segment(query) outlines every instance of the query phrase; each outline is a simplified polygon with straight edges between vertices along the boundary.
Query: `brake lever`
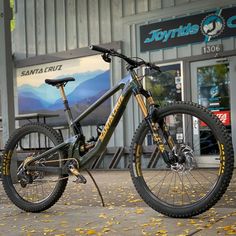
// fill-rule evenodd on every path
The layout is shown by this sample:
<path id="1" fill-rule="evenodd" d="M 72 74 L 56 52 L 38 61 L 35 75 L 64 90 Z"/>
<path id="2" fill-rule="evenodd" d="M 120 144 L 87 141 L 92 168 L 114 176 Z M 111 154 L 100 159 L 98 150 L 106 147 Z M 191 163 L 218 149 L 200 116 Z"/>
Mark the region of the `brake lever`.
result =
<path id="1" fill-rule="evenodd" d="M 102 57 L 105 62 L 110 63 L 111 63 L 111 58 L 110 58 L 108 53 L 104 53 L 103 55 L 102 53 Z"/>
<path id="2" fill-rule="evenodd" d="M 156 64 L 150 63 L 145 64 L 152 69 L 153 69 L 161 73 L 160 67 L 155 65 Z"/>

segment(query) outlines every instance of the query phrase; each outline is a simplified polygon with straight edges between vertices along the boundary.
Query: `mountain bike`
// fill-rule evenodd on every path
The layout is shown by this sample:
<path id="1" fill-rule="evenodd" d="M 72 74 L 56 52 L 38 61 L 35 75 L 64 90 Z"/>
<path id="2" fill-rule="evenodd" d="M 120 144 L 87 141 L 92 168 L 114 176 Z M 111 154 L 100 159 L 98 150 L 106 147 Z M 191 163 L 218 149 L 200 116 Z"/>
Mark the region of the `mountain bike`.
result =
<path id="1" fill-rule="evenodd" d="M 69 176 L 74 175 L 78 183 L 86 183 L 86 179 L 80 172 L 86 169 L 89 162 L 98 158 L 105 149 L 132 95 L 135 98 L 143 116 L 143 120 L 135 131 L 130 148 L 129 161 L 129 167 L 133 183 L 141 198 L 154 210 L 171 217 L 190 217 L 205 212 L 215 204 L 222 197 L 228 186 L 232 175 L 234 164 L 234 156 L 231 138 L 224 126 L 218 118 L 204 107 L 192 102 L 174 102 L 161 107 L 155 103 L 150 91 L 145 90 L 141 81 L 143 77 L 138 76 L 137 70 L 143 66 L 161 75 L 160 67 L 139 58 L 130 58 L 114 50 L 91 45 L 90 49 L 98 51 L 106 62 L 111 62 L 111 57 L 119 57 L 125 61 L 128 75 L 106 93 L 80 115 L 74 119 L 72 115 L 64 89 L 67 83 L 74 80 L 74 78 L 67 78 L 51 80 L 45 80 L 46 84 L 57 87 L 61 94 L 68 123 L 72 136 L 64 141 L 61 135 L 48 125 L 39 123 L 32 123 L 22 126 L 13 133 L 6 144 L 3 156 L 2 171 L 2 180 L 5 191 L 11 201 L 18 207 L 25 211 L 32 212 L 38 212 L 48 209 L 57 202 L 65 190 Z M 102 130 L 98 132 L 98 136 L 89 140 L 84 136 L 80 121 L 118 91 L 121 91 L 119 97 Z"/>

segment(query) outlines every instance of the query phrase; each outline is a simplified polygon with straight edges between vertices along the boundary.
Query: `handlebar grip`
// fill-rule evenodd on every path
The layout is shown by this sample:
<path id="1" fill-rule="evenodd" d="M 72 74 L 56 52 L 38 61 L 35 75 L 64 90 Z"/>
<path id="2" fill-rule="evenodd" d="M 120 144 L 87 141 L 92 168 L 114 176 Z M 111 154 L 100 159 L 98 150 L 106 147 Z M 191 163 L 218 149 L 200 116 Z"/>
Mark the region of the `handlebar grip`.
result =
<path id="1" fill-rule="evenodd" d="M 159 72 L 161 72 L 160 67 L 152 63 L 147 63 L 146 65 L 155 70 Z"/>
<path id="2" fill-rule="evenodd" d="M 161 72 L 160 67 L 159 66 L 153 65 L 152 68 L 157 71 Z"/>
<path id="3" fill-rule="evenodd" d="M 89 49 L 97 51 L 103 53 L 110 53 L 110 50 L 99 46 L 94 45 L 90 45 L 89 48 Z"/>

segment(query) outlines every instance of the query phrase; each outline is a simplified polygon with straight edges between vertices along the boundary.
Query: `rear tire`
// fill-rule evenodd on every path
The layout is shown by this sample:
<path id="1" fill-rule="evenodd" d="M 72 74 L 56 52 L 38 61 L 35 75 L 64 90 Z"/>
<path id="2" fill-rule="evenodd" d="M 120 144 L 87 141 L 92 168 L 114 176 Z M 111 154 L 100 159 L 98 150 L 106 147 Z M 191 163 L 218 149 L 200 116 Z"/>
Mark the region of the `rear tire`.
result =
<path id="1" fill-rule="evenodd" d="M 183 218 L 194 216 L 206 211 L 214 205 L 222 196 L 225 192 L 228 186 L 232 176 L 234 165 L 234 157 L 231 139 L 225 128 L 218 118 L 203 107 L 193 103 L 187 102 L 178 102 L 159 109 L 158 116 L 158 122 L 165 121 L 171 135 L 175 141 L 183 150 L 181 154 L 185 159 L 181 162 L 177 162 L 170 167 L 165 162 L 157 145 L 152 143 L 150 129 L 145 120 L 140 124 L 134 135 L 130 150 L 130 171 L 133 182 L 138 193 L 147 204 L 155 210 L 167 216 Z M 166 150 L 170 153 L 173 151 L 168 147 L 167 142 L 163 137 L 163 141 Z M 187 150 L 191 147 L 192 152 Z M 185 157 L 184 150 L 187 153 Z"/>
<path id="2" fill-rule="evenodd" d="M 28 176 L 31 180 L 30 183 L 25 184 L 23 181 L 19 182 L 16 170 L 26 158 L 49 149 L 63 142 L 62 137 L 57 132 L 47 125 L 38 123 L 32 123 L 25 125 L 15 131 L 9 139 L 7 143 L 3 154 L 2 177 L 3 186 L 6 193 L 9 198 L 16 206 L 25 211 L 30 212 L 38 212 L 46 210 L 56 203 L 62 195 L 66 187 L 68 179 L 68 175 L 63 174 L 51 175 L 43 172 L 31 171 Z M 39 161 L 38 165 L 51 165 L 58 166 L 62 165 L 62 161 L 60 161 L 64 156 L 63 151 L 59 151 L 52 155 L 51 160 L 52 158 L 55 162 L 46 163 L 44 160 Z"/>

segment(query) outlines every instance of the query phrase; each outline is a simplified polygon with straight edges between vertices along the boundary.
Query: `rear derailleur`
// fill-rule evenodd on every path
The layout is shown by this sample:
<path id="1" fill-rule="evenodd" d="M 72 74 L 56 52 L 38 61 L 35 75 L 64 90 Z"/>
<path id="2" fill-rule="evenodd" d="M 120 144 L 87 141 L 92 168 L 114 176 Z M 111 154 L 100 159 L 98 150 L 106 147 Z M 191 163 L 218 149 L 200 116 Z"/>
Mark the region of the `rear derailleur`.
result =
<path id="1" fill-rule="evenodd" d="M 21 187 L 25 188 L 27 185 L 28 184 L 32 184 L 35 179 L 39 177 L 40 177 L 40 173 L 35 171 L 34 172 L 30 172 L 25 168 L 27 163 L 33 158 L 33 154 L 32 156 L 27 157 L 24 161 L 19 167 L 17 171 L 17 178 L 21 186 Z"/>

